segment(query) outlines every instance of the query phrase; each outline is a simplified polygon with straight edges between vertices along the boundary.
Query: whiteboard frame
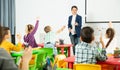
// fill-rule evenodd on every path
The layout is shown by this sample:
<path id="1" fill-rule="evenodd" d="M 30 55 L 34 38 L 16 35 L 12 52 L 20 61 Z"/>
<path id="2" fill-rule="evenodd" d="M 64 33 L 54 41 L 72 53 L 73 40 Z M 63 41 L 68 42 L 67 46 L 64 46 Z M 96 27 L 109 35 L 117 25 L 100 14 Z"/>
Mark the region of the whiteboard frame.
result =
<path id="1" fill-rule="evenodd" d="M 87 13 L 87 0 L 85 0 L 85 23 L 109 23 L 109 21 L 101 21 L 103 20 L 99 21 L 88 21 L 87 19 L 87 15 L 86 17 Z M 120 19 L 119 21 L 112 21 L 112 23 L 120 23 Z"/>

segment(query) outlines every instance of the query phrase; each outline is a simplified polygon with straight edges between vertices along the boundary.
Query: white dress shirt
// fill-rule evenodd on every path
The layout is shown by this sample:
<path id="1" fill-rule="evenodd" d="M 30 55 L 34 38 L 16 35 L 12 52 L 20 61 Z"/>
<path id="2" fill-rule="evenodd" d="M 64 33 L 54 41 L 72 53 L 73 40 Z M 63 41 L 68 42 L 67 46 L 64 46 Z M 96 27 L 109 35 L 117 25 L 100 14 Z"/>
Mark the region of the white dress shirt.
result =
<path id="1" fill-rule="evenodd" d="M 74 15 L 73 14 L 71 23 L 72 25 L 72 32 L 71 30 L 72 35 L 76 34 L 75 30 L 75 26 L 76 20 L 75 22 L 76 18 L 76 15 Z"/>

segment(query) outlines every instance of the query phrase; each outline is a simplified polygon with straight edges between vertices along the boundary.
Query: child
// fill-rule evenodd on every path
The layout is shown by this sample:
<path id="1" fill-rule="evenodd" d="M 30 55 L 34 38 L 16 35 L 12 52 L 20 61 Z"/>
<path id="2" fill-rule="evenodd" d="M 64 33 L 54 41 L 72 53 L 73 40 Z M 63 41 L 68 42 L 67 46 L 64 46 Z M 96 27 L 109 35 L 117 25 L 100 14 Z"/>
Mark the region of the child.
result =
<path id="1" fill-rule="evenodd" d="M 26 30 L 26 35 L 24 35 L 24 39 L 25 45 L 27 44 L 33 47 L 33 48 L 38 47 L 38 46 L 35 39 L 34 35 L 36 32 L 38 28 L 39 22 L 38 17 L 35 25 L 35 28 L 33 25 L 29 24 L 27 25 Z"/>
<path id="2" fill-rule="evenodd" d="M 100 41 L 103 47 L 107 48 L 106 49 L 107 54 L 113 54 L 115 49 L 116 49 L 117 46 L 116 43 L 117 45 L 116 41 L 117 43 L 115 36 L 115 32 L 113 28 L 112 27 L 112 22 L 109 22 L 108 26 L 109 24 L 109 27 L 106 31 L 105 35 L 105 39 L 104 37 L 103 39 L 101 34 Z"/>
<path id="3" fill-rule="evenodd" d="M 81 32 L 80 36 L 81 34 L 80 38 L 81 42 L 76 45 L 75 50 L 75 64 L 81 63 L 88 64 L 95 64 L 98 60 L 103 61 L 107 59 L 106 55 L 105 46 L 104 48 L 103 46 L 101 51 L 99 51 L 97 46 L 92 45 L 92 41 L 94 40 L 94 30 L 90 27 L 86 27 L 82 28 Z"/>
<path id="4" fill-rule="evenodd" d="M 45 44 L 45 47 L 49 47 L 55 49 L 53 50 L 55 55 L 56 53 L 57 55 L 57 52 L 55 47 L 55 43 L 56 39 L 54 38 L 56 38 L 56 34 L 57 34 L 64 30 L 65 28 L 65 26 L 64 26 L 60 29 L 55 32 L 52 31 L 50 26 L 46 26 L 44 29 L 45 33 L 46 32 L 44 44 Z"/>
<path id="5" fill-rule="evenodd" d="M 11 37 L 10 30 L 8 27 L 1 27 L 0 32 L 1 32 L 0 35 L 0 48 L 4 48 L 9 54 L 11 51 L 20 51 L 21 49 L 22 44 L 21 43 L 21 36 L 19 35 L 17 35 L 18 43 L 19 44 L 15 45 L 8 41 L 9 38 Z"/>

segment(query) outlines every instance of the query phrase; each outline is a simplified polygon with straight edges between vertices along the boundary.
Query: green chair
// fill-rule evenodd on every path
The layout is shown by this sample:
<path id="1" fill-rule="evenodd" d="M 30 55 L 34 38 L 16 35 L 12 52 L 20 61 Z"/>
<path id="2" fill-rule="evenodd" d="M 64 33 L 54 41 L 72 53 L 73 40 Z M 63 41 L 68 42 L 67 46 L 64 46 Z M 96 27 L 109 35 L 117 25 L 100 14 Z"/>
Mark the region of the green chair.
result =
<path id="1" fill-rule="evenodd" d="M 39 50 L 39 53 L 36 54 L 35 63 L 36 64 L 30 65 L 29 66 L 29 70 L 44 70 L 42 68 L 46 61 L 45 62 L 46 58 L 46 52 L 42 50 Z"/>
<path id="2" fill-rule="evenodd" d="M 54 61 L 53 52 L 53 48 L 43 48 L 39 49 L 42 50 L 46 52 L 46 58 L 49 57 L 53 63 Z"/>
<path id="3" fill-rule="evenodd" d="M 43 70 L 43 67 L 46 62 L 46 57 L 45 56 L 47 55 L 43 54 L 38 54 L 37 56 L 35 68 L 37 69 L 35 70 Z"/>
<path id="4" fill-rule="evenodd" d="M 53 55 L 53 49 L 51 48 L 41 48 L 40 51 L 40 53 L 36 54 L 35 64 L 34 65 L 30 65 L 29 68 L 29 70 L 43 70 L 43 67 L 46 62 L 46 58 L 49 57 L 53 63 L 54 60 Z"/>

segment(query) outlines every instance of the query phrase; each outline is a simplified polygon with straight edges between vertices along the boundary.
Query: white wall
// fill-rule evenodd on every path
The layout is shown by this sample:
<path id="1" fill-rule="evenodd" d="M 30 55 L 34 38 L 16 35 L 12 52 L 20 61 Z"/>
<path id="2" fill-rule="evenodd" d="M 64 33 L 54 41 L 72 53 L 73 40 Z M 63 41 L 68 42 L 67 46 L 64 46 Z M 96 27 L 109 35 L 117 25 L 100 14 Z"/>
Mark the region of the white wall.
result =
<path id="1" fill-rule="evenodd" d="M 76 0 L 16 0 L 16 33 L 21 33 L 22 35 L 22 37 L 25 33 L 25 26 L 29 23 L 33 24 L 34 26 L 35 22 L 35 18 L 39 16 L 40 18 L 39 27 L 37 32 L 35 36 L 37 40 L 38 43 L 43 42 L 43 37 L 45 33 L 44 31 L 44 27 L 47 25 L 53 26 L 52 27 L 53 31 L 55 31 L 62 27 L 64 25 L 66 25 L 66 29 L 58 35 L 61 38 L 65 39 L 66 44 L 67 43 L 70 43 L 70 41 L 68 33 L 67 24 L 68 20 L 68 16 L 71 15 L 71 7 L 72 5 L 76 5 L 80 7 L 82 5 L 78 4 L 82 1 Z M 82 12 L 80 11 L 82 10 L 78 11 L 80 15 Z"/>
<path id="2" fill-rule="evenodd" d="M 35 36 L 37 40 L 38 43 L 44 38 L 40 37 L 45 35 L 43 35 L 44 33 L 44 26 L 49 25 L 51 25 L 53 29 L 53 31 L 55 31 L 59 28 L 64 25 L 68 25 L 67 24 L 68 17 L 71 13 L 70 9 L 72 5 L 77 5 L 79 10 L 78 13 L 79 14 L 83 17 L 83 26 L 90 26 L 94 28 L 95 30 L 96 41 L 97 40 L 98 40 L 100 35 L 100 31 L 98 30 L 102 30 L 102 32 L 106 32 L 105 31 L 107 27 L 107 24 L 105 23 L 88 23 L 90 24 L 85 23 L 85 0 L 16 0 L 16 33 L 21 33 L 23 36 L 25 33 L 25 25 L 29 23 L 33 24 L 34 26 L 35 22 L 35 17 L 40 16 L 40 21 L 39 28 Z M 65 39 L 65 42 L 70 43 L 70 39 L 69 39 L 67 27 L 66 28 L 59 36 L 61 38 Z M 120 31 L 119 33 L 120 27 L 119 29 L 120 24 L 113 24 L 113 28 L 114 27 L 116 32 L 116 36 L 119 38 L 118 36 L 120 36 Z M 117 41 L 120 42 L 120 40 Z M 120 44 L 117 45 L 120 46 Z"/>

